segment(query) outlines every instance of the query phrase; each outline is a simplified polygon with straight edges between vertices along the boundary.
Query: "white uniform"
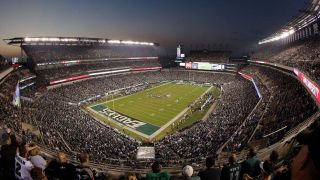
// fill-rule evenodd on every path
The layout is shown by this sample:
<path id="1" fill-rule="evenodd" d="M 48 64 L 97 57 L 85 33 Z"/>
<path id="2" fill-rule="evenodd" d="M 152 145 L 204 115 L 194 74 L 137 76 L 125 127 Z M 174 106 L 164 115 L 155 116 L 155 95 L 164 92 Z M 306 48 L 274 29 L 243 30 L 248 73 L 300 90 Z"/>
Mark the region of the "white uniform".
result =
<path id="1" fill-rule="evenodd" d="M 34 166 L 40 168 L 44 171 L 44 170 L 46 167 L 47 163 L 44 159 L 44 158 L 39 155 L 35 155 L 37 156 L 32 156 L 31 155 L 30 160 Z"/>
<path id="2" fill-rule="evenodd" d="M 21 157 L 17 152 L 15 159 L 15 177 L 20 180 L 32 180 L 32 178 L 30 174 L 30 172 L 33 168 L 33 167 L 32 163 L 25 158 Z"/>

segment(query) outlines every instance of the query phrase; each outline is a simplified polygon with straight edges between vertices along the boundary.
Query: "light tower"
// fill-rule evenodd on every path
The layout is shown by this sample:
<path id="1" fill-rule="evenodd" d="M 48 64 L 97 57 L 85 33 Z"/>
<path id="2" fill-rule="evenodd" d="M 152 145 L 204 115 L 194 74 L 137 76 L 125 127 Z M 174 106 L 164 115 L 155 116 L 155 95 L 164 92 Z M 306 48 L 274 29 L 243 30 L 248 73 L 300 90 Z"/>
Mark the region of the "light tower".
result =
<path id="1" fill-rule="evenodd" d="M 182 45 L 178 44 L 177 49 L 177 59 L 181 59 L 181 46 Z"/>

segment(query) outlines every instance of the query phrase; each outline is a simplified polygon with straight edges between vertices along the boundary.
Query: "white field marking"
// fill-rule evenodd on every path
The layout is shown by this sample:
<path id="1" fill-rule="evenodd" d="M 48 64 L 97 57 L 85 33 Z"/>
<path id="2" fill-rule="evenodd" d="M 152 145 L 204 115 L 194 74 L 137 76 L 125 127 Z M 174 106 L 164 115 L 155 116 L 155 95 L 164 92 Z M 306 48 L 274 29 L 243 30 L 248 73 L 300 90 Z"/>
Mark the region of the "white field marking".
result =
<path id="1" fill-rule="evenodd" d="M 188 107 L 186 108 L 178 114 L 176 116 L 163 126 L 151 135 L 150 136 L 150 140 L 152 139 L 160 133 L 165 129 L 168 127 L 183 115 L 191 108 Z M 213 88 L 213 86 L 212 86 L 206 90 L 199 98 L 203 97 L 203 96 Z"/>
<path id="2" fill-rule="evenodd" d="M 105 119 L 111 123 L 115 123 L 116 124 L 121 128 L 131 131 L 147 139 L 151 139 L 149 138 L 151 137 L 138 131 L 122 124 L 107 117 L 99 113 L 90 107 L 87 107 L 91 109 L 92 110 L 88 110 L 102 118 L 103 119 Z M 126 136 L 130 136 L 126 134 L 124 134 L 122 129 L 117 128 L 107 124 L 94 116 L 90 116 L 92 117 L 96 120 L 102 124 L 112 128 L 116 128 L 118 131 L 119 132 L 126 135 Z M 138 141 L 140 141 L 139 139 Z"/>
<path id="3" fill-rule="evenodd" d="M 114 101 L 128 97 L 129 97 L 136 94 L 137 93 L 135 93 L 125 96 L 123 96 L 113 99 L 106 101 L 96 104 L 93 103 L 94 106 L 97 105 L 103 104 Z M 164 83 L 158 86 L 153 87 L 149 89 L 143 90 L 144 91 L 149 91 L 149 90 L 157 88 L 171 83 L 173 82 L 167 82 L 165 83 Z M 141 92 L 143 91 L 138 91 Z"/>

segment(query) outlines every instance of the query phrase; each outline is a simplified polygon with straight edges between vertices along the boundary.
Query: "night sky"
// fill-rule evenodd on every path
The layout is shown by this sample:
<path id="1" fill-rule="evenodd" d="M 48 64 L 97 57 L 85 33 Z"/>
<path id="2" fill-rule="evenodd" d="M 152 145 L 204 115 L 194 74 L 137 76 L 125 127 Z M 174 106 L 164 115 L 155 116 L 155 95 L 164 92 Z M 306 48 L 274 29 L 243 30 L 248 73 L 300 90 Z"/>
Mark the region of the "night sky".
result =
<path id="1" fill-rule="evenodd" d="M 181 42 L 187 46 L 199 44 L 230 44 L 236 51 L 240 47 L 247 47 L 256 43 L 280 28 L 303 8 L 304 4 L 303 0 L 0 0 L 0 39 L 29 36 L 78 36 L 156 42 L 160 43 L 162 47 L 173 50 L 178 42 Z M 0 54 L 7 56 L 19 55 L 19 48 L 7 46 L 4 42 L 0 42 Z"/>

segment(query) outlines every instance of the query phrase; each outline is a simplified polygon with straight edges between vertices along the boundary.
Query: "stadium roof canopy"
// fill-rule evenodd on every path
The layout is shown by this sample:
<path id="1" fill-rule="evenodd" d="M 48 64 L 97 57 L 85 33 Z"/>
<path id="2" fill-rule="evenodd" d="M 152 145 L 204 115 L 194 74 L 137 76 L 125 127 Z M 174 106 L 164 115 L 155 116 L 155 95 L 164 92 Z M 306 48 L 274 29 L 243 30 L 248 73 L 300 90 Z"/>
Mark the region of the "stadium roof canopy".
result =
<path id="1" fill-rule="evenodd" d="M 142 42 L 127 40 L 116 40 L 97 38 L 77 37 L 16 37 L 18 38 L 4 39 L 4 40 L 7 44 L 12 45 L 36 44 L 42 44 L 44 43 L 55 44 L 112 44 L 117 45 L 115 44 L 124 45 L 131 45 L 152 46 L 159 46 L 159 44 L 158 43 L 148 42 Z"/>
<path id="2" fill-rule="evenodd" d="M 311 24 L 320 18 L 320 0 L 309 0 L 309 1 L 305 3 L 305 5 L 304 9 L 300 10 L 300 14 L 296 16 L 295 16 L 287 23 L 277 32 L 266 38 L 260 41 L 259 40 L 259 44 L 263 44 L 274 41 L 279 40 L 286 37 L 303 28 Z"/>

